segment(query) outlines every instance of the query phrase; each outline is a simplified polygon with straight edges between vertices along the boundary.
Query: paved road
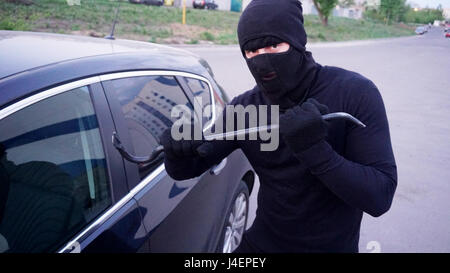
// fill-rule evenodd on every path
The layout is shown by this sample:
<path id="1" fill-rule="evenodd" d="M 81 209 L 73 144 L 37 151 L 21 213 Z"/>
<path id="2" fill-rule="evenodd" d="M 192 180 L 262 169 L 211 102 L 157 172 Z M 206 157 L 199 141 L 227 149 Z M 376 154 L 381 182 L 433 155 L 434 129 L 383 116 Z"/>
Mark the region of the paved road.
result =
<path id="1" fill-rule="evenodd" d="M 372 80 L 380 88 L 386 107 L 390 126 L 394 152 L 398 166 L 399 183 L 391 210 L 377 219 L 365 214 L 361 230 L 360 252 L 369 252 L 373 245 L 383 252 L 450 252 L 450 39 L 444 39 L 442 29 L 434 28 L 428 33 L 422 36 L 359 42 L 345 42 L 325 44 L 313 44 L 307 47 L 319 63 L 338 66 L 358 72 Z M 251 88 L 255 84 L 237 46 L 228 47 L 186 48 L 206 59 L 212 67 L 220 84 L 233 96 Z M 251 221 L 253 220 L 256 203 L 256 193 L 251 198 Z"/>

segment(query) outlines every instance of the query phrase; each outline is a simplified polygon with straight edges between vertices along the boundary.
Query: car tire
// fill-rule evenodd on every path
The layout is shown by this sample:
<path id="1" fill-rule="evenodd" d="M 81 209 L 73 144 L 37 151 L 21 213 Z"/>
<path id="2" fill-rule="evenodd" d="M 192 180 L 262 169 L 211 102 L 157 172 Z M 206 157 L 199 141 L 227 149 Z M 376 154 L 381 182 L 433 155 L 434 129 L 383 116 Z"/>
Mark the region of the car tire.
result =
<path id="1" fill-rule="evenodd" d="M 244 181 L 240 181 L 239 185 L 233 196 L 233 200 L 229 209 L 226 216 L 226 220 L 221 234 L 217 252 L 224 253 L 231 253 L 238 247 L 242 240 L 242 237 L 246 229 L 248 219 L 249 203 L 249 189 Z"/>

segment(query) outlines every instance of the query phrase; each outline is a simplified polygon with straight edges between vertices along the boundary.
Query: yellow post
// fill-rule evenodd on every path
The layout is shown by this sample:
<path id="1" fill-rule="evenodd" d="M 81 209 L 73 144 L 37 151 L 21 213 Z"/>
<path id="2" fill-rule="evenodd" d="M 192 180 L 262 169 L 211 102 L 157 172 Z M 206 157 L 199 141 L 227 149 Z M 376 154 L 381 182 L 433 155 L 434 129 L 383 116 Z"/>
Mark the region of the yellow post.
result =
<path id="1" fill-rule="evenodd" d="M 183 25 L 186 24 L 186 0 L 183 0 L 182 16 L 182 23 Z"/>

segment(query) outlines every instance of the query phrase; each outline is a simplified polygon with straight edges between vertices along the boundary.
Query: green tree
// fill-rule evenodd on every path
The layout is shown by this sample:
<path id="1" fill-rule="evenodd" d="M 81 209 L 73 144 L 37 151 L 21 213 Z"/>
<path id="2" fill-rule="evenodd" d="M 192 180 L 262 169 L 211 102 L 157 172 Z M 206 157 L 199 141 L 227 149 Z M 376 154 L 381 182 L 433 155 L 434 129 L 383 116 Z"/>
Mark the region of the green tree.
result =
<path id="1" fill-rule="evenodd" d="M 405 15 L 404 18 L 405 18 L 405 22 L 411 23 L 424 24 L 432 23 L 436 20 L 442 20 L 444 19 L 443 14 L 443 10 L 441 9 L 425 9 L 419 10 L 417 11 L 413 9 L 409 9 Z"/>
<path id="2" fill-rule="evenodd" d="M 407 1 L 405 0 L 381 0 L 380 3 L 379 13 L 383 16 L 386 23 L 392 23 L 390 22 L 395 21 L 397 22 L 401 20 L 407 11 L 408 9 L 405 3 Z"/>
<path id="3" fill-rule="evenodd" d="M 328 26 L 328 19 L 331 12 L 335 7 L 339 1 L 337 0 L 313 0 L 314 5 L 324 26 Z"/>

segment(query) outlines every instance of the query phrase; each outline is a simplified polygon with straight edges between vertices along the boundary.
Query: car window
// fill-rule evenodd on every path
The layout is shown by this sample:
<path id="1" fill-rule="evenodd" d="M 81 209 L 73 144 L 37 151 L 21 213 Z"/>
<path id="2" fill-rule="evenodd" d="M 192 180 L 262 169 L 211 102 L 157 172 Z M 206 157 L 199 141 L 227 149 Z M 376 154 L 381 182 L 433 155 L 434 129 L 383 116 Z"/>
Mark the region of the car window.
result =
<path id="1" fill-rule="evenodd" d="M 45 252 L 54 251 L 78 232 L 111 204 L 111 200 L 105 155 L 102 146 L 98 123 L 87 87 L 80 87 L 40 101 L 16 112 L 0 120 L 0 249 L 4 252 Z"/>
<path id="2" fill-rule="evenodd" d="M 211 120 L 212 116 L 212 109 L 211 94 L 209 86 L 206 82 L 198 79 L 186 77 L 184 79 L 191 90 L 194 96 L 197 101 L 202 107 L 202 112 L 203 124 Z"/>
<path id="3" fill-rule="evenodd" d="M 171 117 L 171 111 L 174 106 L 179 105 L 183 105 L 192 111 L 193 107 L 191 103 L 185 95 L 175 78 L 171 76 L 141 76 L 104 81 L 104 84 L 106 92 L 112 92 L 119 102 L 126 121 L 136 156 L 148 156 L 159 144 L 159 139 L 164 130 L 171 127 L 177 117 Z M 156 168 L 156 164 L 150 165 L 139 165 L 140 178 L 143 178 Z"/>
<path id="4" fill-rule="evenodd" d="M 216 118 L 220 115 L 224 108 L 226 104 L 223 97 L 223 93 L 218 89 L 217 89 L 213 91 L 215 106 L 214 108 L 216 112 Z"/>

